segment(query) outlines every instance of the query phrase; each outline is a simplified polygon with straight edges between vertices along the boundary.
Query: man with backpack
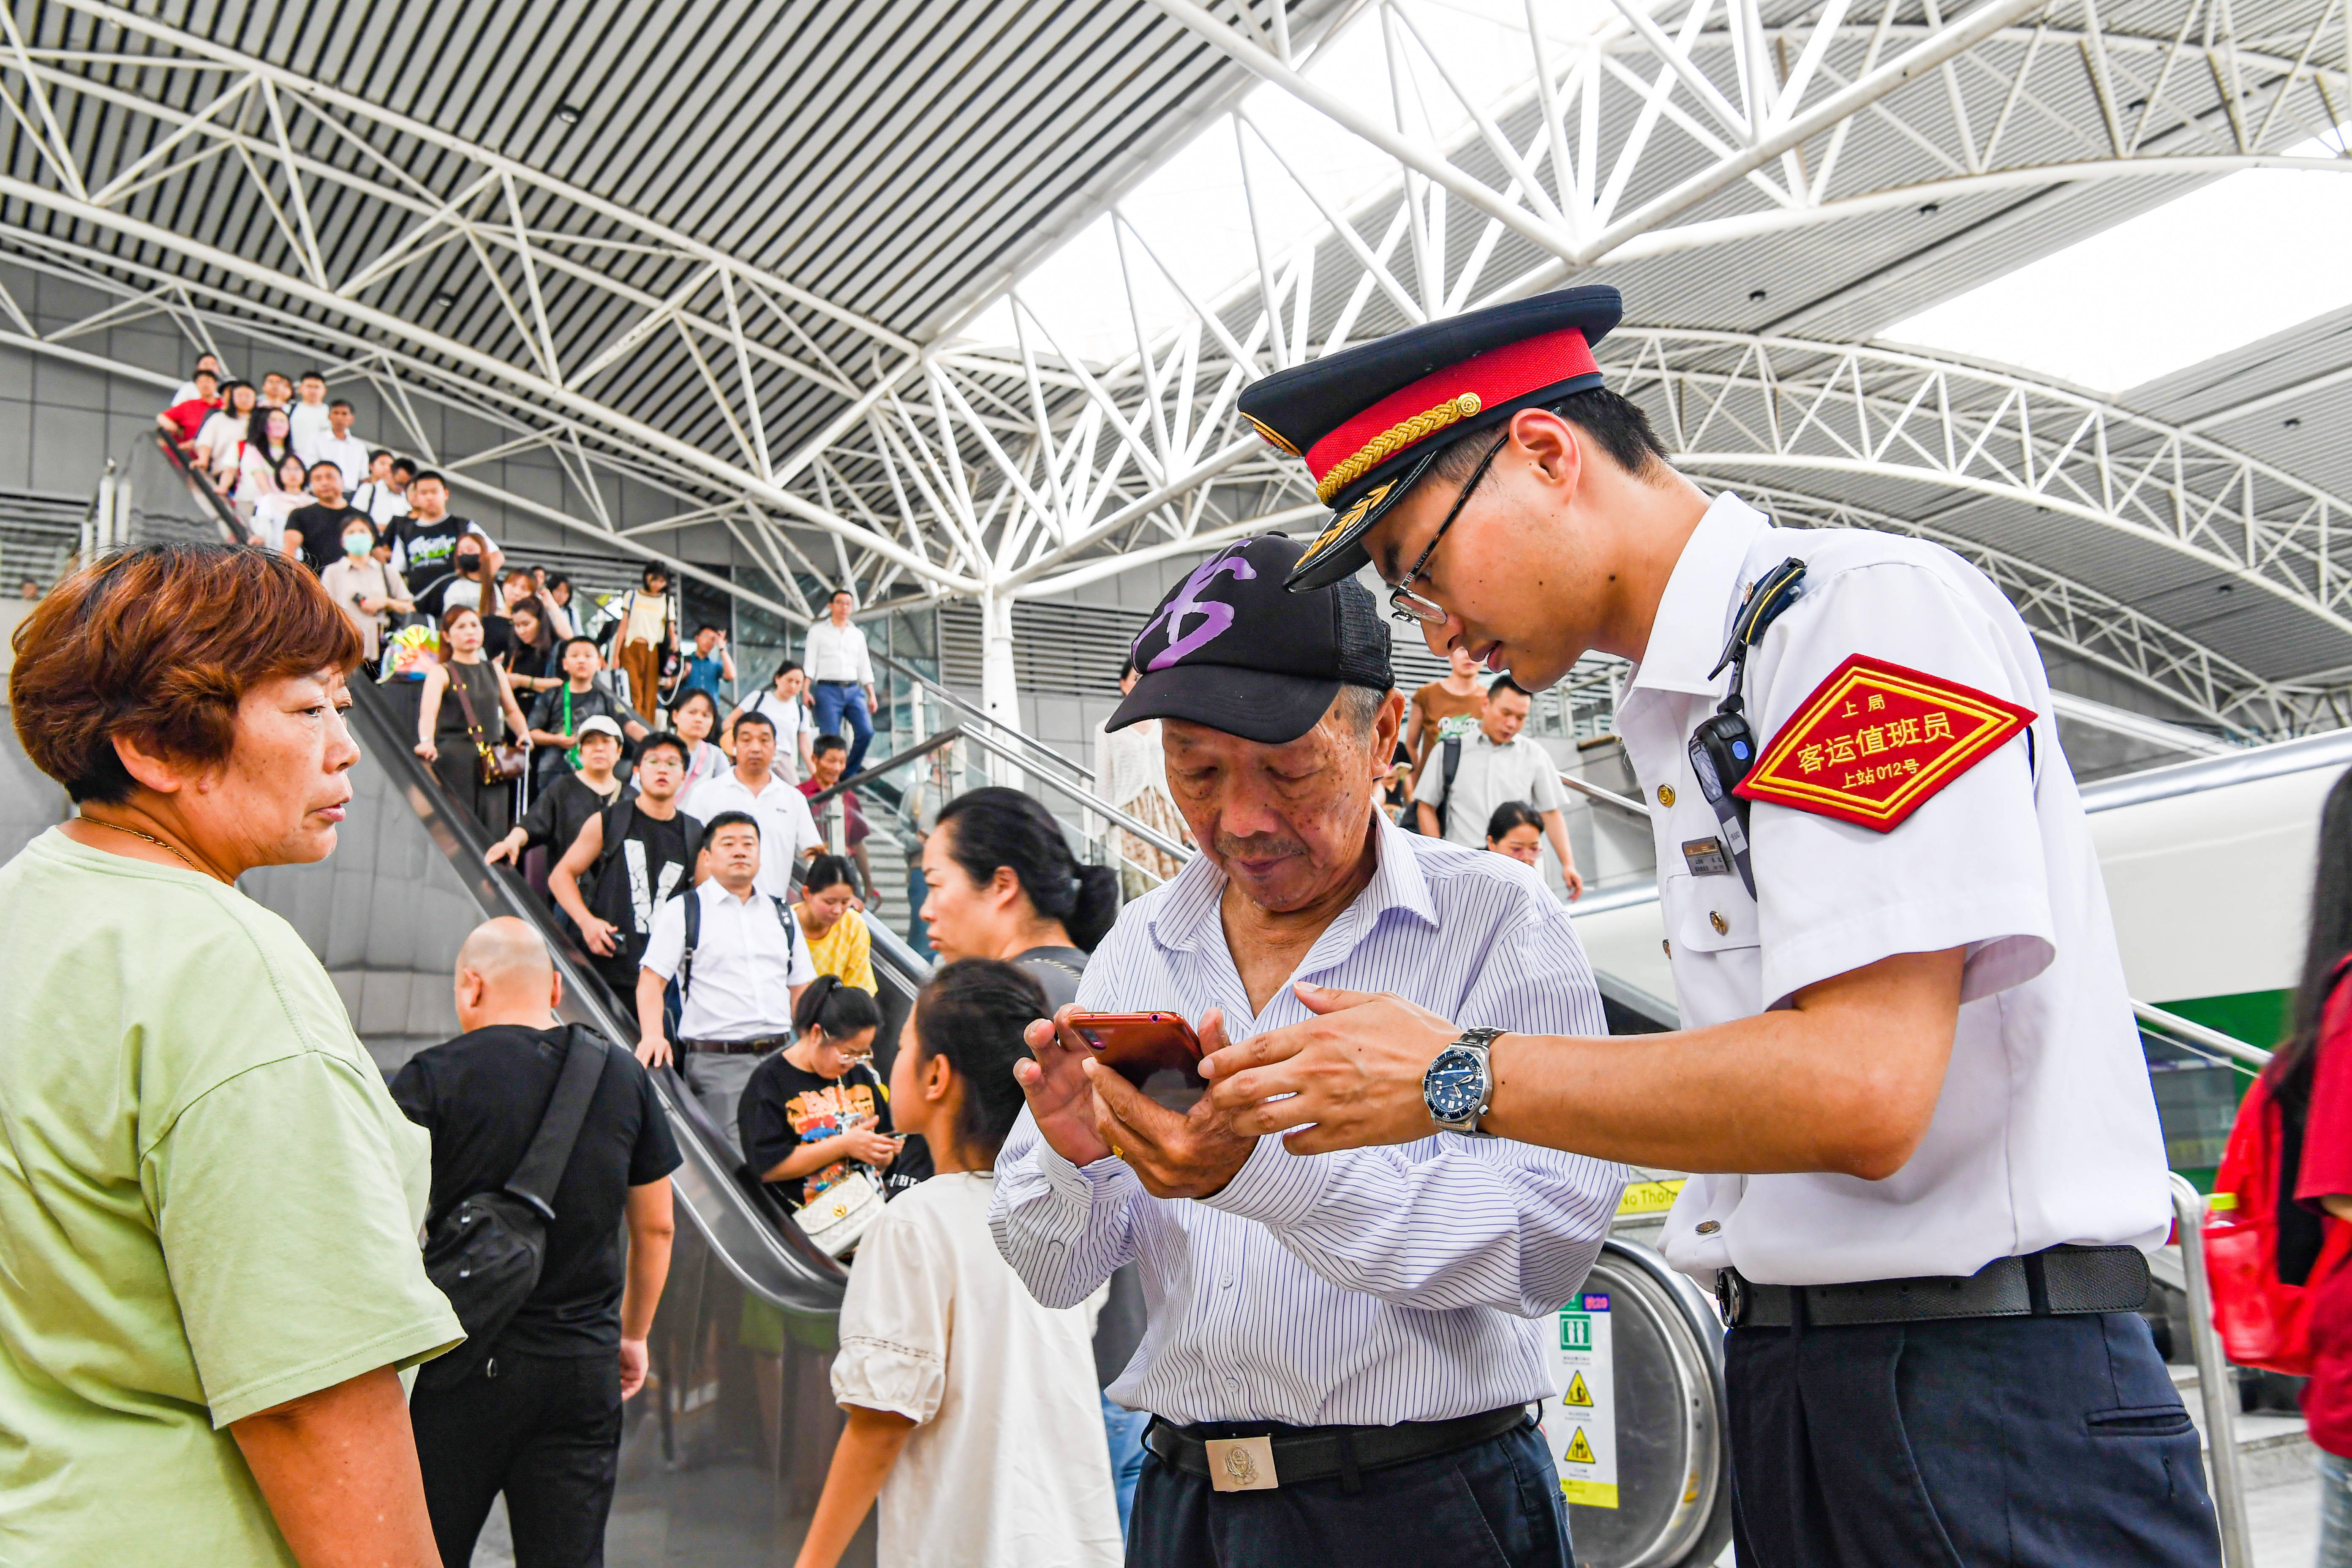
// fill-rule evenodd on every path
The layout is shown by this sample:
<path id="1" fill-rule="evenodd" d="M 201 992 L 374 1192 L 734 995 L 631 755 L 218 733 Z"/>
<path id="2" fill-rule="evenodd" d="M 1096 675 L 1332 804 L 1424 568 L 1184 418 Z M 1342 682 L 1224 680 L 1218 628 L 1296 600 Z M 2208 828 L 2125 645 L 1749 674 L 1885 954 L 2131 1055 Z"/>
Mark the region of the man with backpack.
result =
<path id="1" fill-rule="evenodd" d="M 679 810 L 678 796 L 687 770 L 688 742 L 675 734 L 661 731 L 645 741 L 635 771 L 637 793 L 622 795 L 610 806 L 583 822 L 571 846 L 549 874 L 549 890 L 579 929 L 599 975 L 623 1001 L 635 994 L 639 959 L 654 929 L 656 910 L 679 889 L 693 882 L 701 824 Z"/>
<path id="2" fill-rule="evenodd" d="M 542 939 L 524 921 L 508 916 L 478 926 L 460 950 L 455 982 L 460 1037 L 412 1057 L 390 1086 L 404 1114 L 433 1135 L 427 1269 L 449 1293 L 470 1338 L 415 1387 L 410 1410 L 429 1514 L 443 1563 L 467 1563 L 494 1498 L 504 1492 L 519 1564 L 597 1563 L 616 1476 L 623 1403 L 646 1382 L 648 1331 L 667 1276 L 674 1225 L 669 1174 L 682 1162 L 646 1071 L 628 1052 L 583 1026 L 551 1026 L 562 987 Z M 508 1270 L 509 1294 L 491 1298 L 476 1286 L 497 1268 L 436 1268 L 436 1258 L 487 1230 L 503 1223 L 515 1233 L 537 1231 L 536 1269 Z"/>
<path id="3" fill-rule="evenodd" d="M 738 1100 L 761 1058 L 793 1042 L 793 1016 L 803 991 L 816 977 L 814 963 L 796 917 L 783 900 L 759 889 L 761 825 L 747 812 L 729 811 L 715 816 L 701 835 L 709 878 L 698 887 L 661 907 L 635 989 L 640 1028 L 639 1058 L 649 1066 L 670 1061 L 672 1031 L 665 1016 L 666 994 L 674 980 L 679 994 L 676 1038 L 682 1072 L 720 1131 L 733 1137 Z"/>
<path id="4" fill-rule="evenodd" d="M 1486 689 L 1478 723 L 1464 735 L 1443 737 L 1426 752 L 1414 791 L 1420 832 L 1475 849 L 1485 847 L 1484 831 L 1496 808 L 1510 801 L 1531 801 L 1542 816 L 1543 829 L 1556 854 L 1570 900 L 1580 896 L 1583 887 L 1566 833 L 1561 810 L 1566 802 L 1557 763 L 1539 743 L 1521 732 L 1532 708 L 1528 692 L 1504 674 Z"/>

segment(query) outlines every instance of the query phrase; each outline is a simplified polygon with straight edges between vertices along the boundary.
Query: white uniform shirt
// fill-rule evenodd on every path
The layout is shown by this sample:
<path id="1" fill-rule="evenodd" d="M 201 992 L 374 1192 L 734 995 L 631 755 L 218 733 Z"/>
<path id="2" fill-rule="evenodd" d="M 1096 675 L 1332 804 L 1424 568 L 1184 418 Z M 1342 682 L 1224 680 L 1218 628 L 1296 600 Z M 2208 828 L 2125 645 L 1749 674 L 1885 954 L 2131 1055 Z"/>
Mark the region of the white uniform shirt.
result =
<path id="1" fill-rule="evenodd" d="M 805 797 L 779 773 L 772 773 L 767 787 L 756 795 L 731 768 L 695 785 L 684 799 L 682 809 L 706 826 L 723 811 L 743 811 L 754 816 L 761 826 L 761 858 L 756 883 L 761 890 L 789 899 L 791 871 L 805 850 L 824 845 Z"/>
<path id="2" fill-rule="evenodd" d="M 1557 1394 L 1555 1313 L 1582 1282 L 1619 1205 L 1624 1172 L 1617 1164 L 1516 1142 L 1435 1133 L 1410 1144 L 1297 1157 L 1267 1134 L 1224 1189 L 1201 1201 L 1151 1198 L 1129 1167 L 1113 1157 L 1076 1168 L 1045 1142 L 1024 1107 L 999 1156 L 992 1220 L 999 1249 L 1043 1303 L 1067 1307 L 1084 1300 L 1126 1262 L 1137 1261 L 1150 1323 L 1139 1352 L 1107 1391 L 1116 1402 L 1183 1424 L 1217 1420 L 1381 1425 L 1466 1415 Z M 1548 1034 L 1605 1034 L 1600 994 L 1563 907 L 1517 861 L 1410 835 L 1374 813 L 1380 863 L 1370 883 L 1319 936 L 1294 976 L 1349 990 L 1393 991 L 1458 1023 Z M 1090 1010 L 1171 1009 L 1194 1020 L 1217 1006 L 1234 1041 L 1311 1017 L 1286 983 L 1255 1017 L 1219 921 L 1224 878 L 1205 855 L 1123 911 L 1079 981 L 1078 1005 Z"/>
<path id="3" fill-rule="evenodd" d="M 866 642 L 861 628 L 854 623 L 836 628 L 828 617 L 812 624 L 806 636 L 803 663 L 812 681 L 845 681 L 870 686 L 874 679 Z"/>
<path id="4" fill-rule="evenodd" d="M 298 401 L 289 410 L 289 444 L 307 466 L 326 458 L 322 446 L 331 437 L 331 429 L 327 404 L 310 405 Z M 363 459 L 359 472 L 364 477 L 365 464 Z"/>
<path id="5" fill-rule="evenodd" d="M 2171 1216 L 2164 1148 L 2094 845 L 2059 737 L 2040 653 L 2017 613 L 1989 580 L 1949 552 L 1916 540 L 1863 531 L 1781 531 L 1735 496 L 1717 498 L 1679 558 L 1616 722 L 1654 820 L 1664 923 L 1684 1025 L 1700 1027 L 1787 1005 L 1799 990 L 1897 953 L 1966 949 L 1958 1025 L 1944 1086 L 1925 1140 L 1900 1172 L 1878 1183 L 1839 1174 L 1698 1175 L 1688 1181 L 1669 1218 L 1663 1243 L 1670 1262 L 1706 1282 L 1726 1264 L 1759 1282 L 1802 1284 L 1970 1274 L 1992 1259 L 2065 1243 L 2161 1245 Z M 1865 655 L 2008 700 L 2032 712 L 2032 765 L 2021 733 L 1959 773 L 1889 833 L 1766 800 L 1754 803 L 1748 832 L 1760 908 L 1735 874 L 1695 875 L 1682 847 L 1722 833 L 1689 765 L 1686 742 L 1727 692 L 1731 672 L 1710 679 L 1744 589 L 1791 555 L 1809 562 L 1803 594 L 1774 621 L 1748 659 L 1746 708 L 1762 749 L 1848 656 Z"/>
<path id="6" fill-rule="evenodd" d="M 1090 1346 L 1106 1290 L 1058 1311 L 1037 1303 L 995 1251 L 988 1227 L 992 1173 L 968 1171 L 934 1176 L 894 1199 L 861 1242 L 842 1307 L 831 1378 L 835 1402 L 898 1414 L 917 1425 L 883 1483 L 877 1501 L 878 1561 L 908 1568 L 1118 1568 L 1124 1553 Z"/>
<path id="7" fill-rule="evenodd" d="M 749 898 L 734 898 L 713 877 L 685 894 L 661 902 L 640 964 L 667 981 L 677 976 L 685 943 L 685 897 L 702 901 L 698 942 L 678 1027 L 681 1037 L 691 1040 L 734 1040 L 792 1033 L 792 987 L 813 982 L 815 972 L 796 919 L 787 908 L 780 921 L 776 902 L 755 887 Z"/>
<path id="8" fill-rule="evenodd" d="M 1433 742 L 1415 787 L 1414 799 L 1435 809 L 1453 798 L 1445 816 L 1445 841 L 1484 850 L 1486 828 L 1496 808 L 1510 801 L 1529 802 L 1540 811 L 1557 810 L 1565 803 L 1557 764 L 1538 742 L 1523 733 L 1499 746 L 1475 727 L 1461 738 L 1460 759 L 1450 792 L 1444 779 L 1443 743 Z"/>

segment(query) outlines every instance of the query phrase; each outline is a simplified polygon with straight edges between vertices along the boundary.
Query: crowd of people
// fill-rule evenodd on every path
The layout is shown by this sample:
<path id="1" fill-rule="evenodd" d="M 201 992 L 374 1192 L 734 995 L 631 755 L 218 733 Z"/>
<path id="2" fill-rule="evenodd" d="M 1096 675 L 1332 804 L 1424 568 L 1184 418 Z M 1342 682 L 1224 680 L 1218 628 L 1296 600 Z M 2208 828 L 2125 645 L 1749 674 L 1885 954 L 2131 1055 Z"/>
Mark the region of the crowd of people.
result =
<path id="1" fill-rule="evenodd" d="M 610 659 L 641 701 L 594 712 L 587 656 L 499 664 L 496 547 L 407 487 L 429 524 L 404 557 L 452 563 L 414 603 L 437 621 L 416 746 L 506 859 L 551 851 L 550 897 L 636 1027 L 635 1050 L 551 1024 L 561 988 L 531 924 L 494 920 L 469 937 L 454 975 L 460 1035 L 383 1081 L 316 956 L 235 889 L 241 871 L 330 855 L 357 758 L 335 702 L 365 643 L 288 530 L 262 549 L 139 549 L 84 569 L 33 612 L 10 680 L 18 732 L 80 810 L 0 869 L 0 1518 L 28 1560 L 105 1563 L 187 1542 L 194 1561 L 462 1563 L 502 1490 L 521 1563 L 599 1561 L 623 1402 L 640 1387 L 671 1234 L 664 1068 L 811 1243 L 851 1263 L 830 1383 L 845 1419 L 797 1568 L 832 1568 L 871 1511 L 882 1563 L 1160 1568 L 1573 1562 L 1559 1466 L 1535 1412 L 1560 1389 L 1561 1310 L 1581 1293 L 1633 1166 L 1687 1171 L 1662 1247 L 1720 1307 L 1733 1542 L 1752 1568 L 2101 1563 L 2217 1568 L 2220 1546 L 2194 1431 L 2140 1313 L 2170 1218 L 2163 1142 L 2091 843 L 2031 635 L 2012 606 L 1959 558 L 1891 534 L 1788 530 L 1674 473 L 1639 407 L 1604 387 L 1590 351 L 1622 309 L 1613 289 L 1580 287 L 1417 326 L 1252 383 L 1239 407 L 1335 509 L 1318 537 L 1230 542 L 1170 590 L 1139 637 L 1108 735 L 1151 725 L 1116 787 L 1135 849 L 1180 824 L 1195 855 L 1087 865 L 1038 800 L 992 785 L 942 803 L 921 844 L 922 921 L 938 959 L 887 1068 L 855 859 L 827 853 L 794 775 L 854 776 L 871 732 L 872 672 L 843 594 L 767 696 L 718 717 L 723 641 L 693 639 L 710 680 L 662 699 L 674 616 L 652 575 L 615 615 Z M 1566 905 L 1532 871 L 1548 846 L 1575 893 L 1556 769 L 1523 733 L 1528 697 L 1596 647 L 1639 661 L 1617 721 L 1665 849 L 1658 896 L 1684 1028 L 1615 1041 Z M 2323 870 L 2296 1034 L 2271 1083 L 2313 1134 L 2347 1126 L 2344 878 Z M 442 1258 L 555 1191 L 541 1279 L 498 1316 Z M 1365 567 L 1452 664 L 1408 701 Z M 2343 1225 L 2352 1165 L 2315 1146 L 2280 1198 Z M 498 793 L 537 731 L 566 757 L 513 828 Z M 1147 1020 L 1184 1067 L 1129 1076 L 1099 1014 Z M 243 412 L 262 447 L 317 427 L 281 377 Z M 2315 1329 L 2315 1432 L 2336 1443 L 2343 1349 Z M 1825 774 L 1857 722 L 1919 765 Z M 2322 840 L 2342 855 L 2352 818 L 2340 785 Z M 122 1474 L 148 1481 L 150 1507 L 120 1507 Z"/>

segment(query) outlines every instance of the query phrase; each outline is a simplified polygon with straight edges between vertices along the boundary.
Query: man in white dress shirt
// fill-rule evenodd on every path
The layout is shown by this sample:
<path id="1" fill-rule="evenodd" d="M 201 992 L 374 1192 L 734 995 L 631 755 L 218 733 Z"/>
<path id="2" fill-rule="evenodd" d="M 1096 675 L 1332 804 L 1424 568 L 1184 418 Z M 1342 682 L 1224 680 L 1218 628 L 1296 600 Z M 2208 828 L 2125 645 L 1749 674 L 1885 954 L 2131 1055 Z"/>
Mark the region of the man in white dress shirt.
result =
<path id="1" fill-rule="evenodd" d="M 1618 1205 L 1623 1172 L 1604 1162 L 1441 1131 L 1403 1147 L 1299 1159 L 1276 1140 L 1239 1136 L 1205 1099 L 1186 1114 L 1165 1109 L 1096 1062 L 1073 1031 L 1038 1023 L 1018 1073 L 1029 1103 L 999 1157 L 992 1220 L 1000 1250 L 1043 1303 L 1074 1305 L 1129 1260 L 1139 1263 L 1150 1323 L 1140 1351 L 1108 1391 L 1114 1401 L 1152 1413 L 1128 1560 L 1143 1568 L 1257 1568 L 1319 1561 L 1414 1568 L 1468 1561 L 1563 1568 L 1571 1561 L 1559 1475 L 1528 1406 L 1557 1392 L 1555 1315 L 1582 1283 Z M 1134 646 L 1143 676 L 1112 721 L 1161 720 L 1172 791 L 1203 852 L 1173 880 L 1128 907 L 1087 968 L 1076 1004 L 1084 1010 L 1177 1009 L 1195 1024 L 1205 1049 L 1303 1019 L 1327 988 L 1398 990 L 1487 1029 L 1606 1028 L 1596 984 L 1563 910 L 1517 862 L 1407 835 L 1373 808 L 1375 780 L 1395 748 L 1403 703 L 1391 690 L 1388 637 L 1368 593 L 1353 582 L 1286 601 L 1280 586 L 1302 547 L 1271 535 L 1226 547 L 1170 594 Z"/>
<path id="2" fill-rule="evenodd" d="M 328 405 L 328 430 L 313 443 L 313 451 L 304 458 L 307 466 L 321 461 L 334 462 L 342 476 L 345 494 L 353 494 L 370 473 L 371 460 L 367 447 L 352 434 L 354 415 L 352 404 L 339 397 Z"/>
<path id="3" fill-rule="evenodd" d="M 849 620 L 855 599 L 848 587 L 836 588 L 829 599 L 827 619 L 812 625 L 807 634 L 804 658 L 808 677 L 814 686 L 817 733 L 838 734 L 845 718 L 852 738 L 845 773 L 854 775 L 859 769 L 874 731 L 870 717 L 877 709 L 872 667 L 864 632 Z"/>
<path id="4" fill-rule="evenodd" d="M 684 992 L 677 1031 L 680 1070 L 719 1128 L 732 1141 L 736 1127 L 736 1103 L 761 1058 L 791 1043 L 793 1016 L 802 992 L 816 976 L 807 944 L 787 904 L 758 889 L 764 836 L 751 814 L 730 810 L 710 818 L 701 838 L 710 874 L 704 881 L 661 904 L 642 962 L 635 996 L 640 1026 L 639 1058 L 656 1066 L 673 1057 L 663 1014 L 666 987 L 676 978 Z M 688 899 L 698 902 L 689 963 Z"/>
<path id="5" fill-rule="evenodd" d="M 792 868 L 802 858 L 817 854 L 824 845 L 804 795 L 773 770 L 777 746 L 775 724 L 764 713 L 746 711 L 736 721 L 736 766 L 702 781 L 689 793 L 684 809 L 705 823 L 730 810 L 746 813 L 761 826 L 762 853 L 759 875 L 761 890 L 779 898 L 790 898 Z"/>

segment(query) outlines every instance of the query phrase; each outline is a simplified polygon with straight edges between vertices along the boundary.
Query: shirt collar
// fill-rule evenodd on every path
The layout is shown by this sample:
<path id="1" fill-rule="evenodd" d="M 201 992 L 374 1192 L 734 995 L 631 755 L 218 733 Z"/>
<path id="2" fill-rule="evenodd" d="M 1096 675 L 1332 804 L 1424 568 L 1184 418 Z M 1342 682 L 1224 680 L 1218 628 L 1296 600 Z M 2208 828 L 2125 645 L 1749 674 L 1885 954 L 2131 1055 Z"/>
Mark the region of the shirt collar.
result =
<path id="1" fill-rule="evenodd" d="M 1392 909 L 1403 910 L 1433 929 L 1439 924 L 1433 902 L 1416 855 L 1416 837 L 1374 811 L 1376 868 L 1370 882 L 1323 933 L 1298 969 L 1301 975 L 1331 967 L 1371 931 L 1382 914 Z M 1150 919 L 1150 933 L 1160 947 L 1171 952 L 1196 952 L 1210 937 L 1223 940 L 1218 915 L 1220 897 L 1228 879 L 1205 855 L 1196 855 L 1168 886 L 1167 893 Z"/>
<path id="2" fill-rule="evenodd" d="M 1758 535 L 1771 525 L 1769 518 L 1727 490 L 1716 498 L 1683 549 L 1656 610 L 1650 639 L 1632 681 L 1632 687 L 1712 695 L 1718 682 L 1709 672 L 1717 660 L 1742 571 Z"/>
<path id="3" fill-rule="evenodd" d="M 707 903 L 731 903 L 739 907 L 747 907 L 761 896 L 756 881 L 748 894 L 739 898 L 730 893 L 713 876 L 707 879 L 701 885 L 700 889 Z"/>

